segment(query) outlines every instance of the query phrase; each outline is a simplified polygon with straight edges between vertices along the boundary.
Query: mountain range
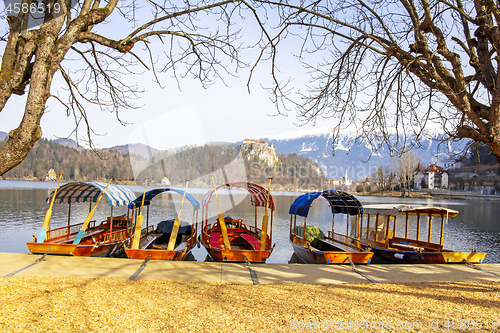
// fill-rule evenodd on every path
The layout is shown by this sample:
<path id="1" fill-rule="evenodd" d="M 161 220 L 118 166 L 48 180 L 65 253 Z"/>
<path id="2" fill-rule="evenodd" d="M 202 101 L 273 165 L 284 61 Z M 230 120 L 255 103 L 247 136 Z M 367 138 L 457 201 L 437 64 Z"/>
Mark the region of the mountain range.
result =
<path id="1" fill-rule="evenodd" d="M 345 177 L 355 180 L 364 179 L 374 172 L 378 166 L 390 165 L 391 157 L 387 147 L 383 147 L 374 154 L 368 145 L 361 143 L 351 144 L 355 137 L 353 132 L 346 131 L 340 134 L 333 154 L 332 142 L 333 138 L 330 130 L 326 127 L 320 127 L 310 130 L 298 130 L 265 137 L 253 138 L 274 144 L 276 152 L 280 154 L 295 154 L 312 159 L 319 165 L 325 176 L 329 179 L 338 179 Z M 440 165 L 441 162 L 449 158 L 452 153 L 457 152 L 464 148 L 465 144 L 455 145 L 444 145 L 438 140 L 441 136 L 438 132 L 434 137 L 421 142 L 421 147 L 413 150 L 418 154 L 421 164 L 425 166 L 432 164 Z M 161 152 L 161 151 L 141 143 L 128 145 L 121 145 L 104 149 L 117 151 L 124 155 L 128 153 L 139 155 L 148 159 Z M 78 149 L 75 141 L 71 139 L 57 139 L 53 142 Z M 0 131 L 0 141 L 9 134 Z M 233 143 L 240 146 L 243 141 Z"/>
<path id="2" fill-rule="evenodd" d="M 338 179 L 343 176 L 355 180 L 364 179 L 374 172 L 379 166 L 390 165 L 391 157 L 388 148 L 384 146 L 379 150 L 373 153 L 368 145 L 361 143 L 351 144 L 355 137 L 355 133 L 347 131 L 339 134 L 334 155 L 332 144 L 333 138 L 331 132 L 326 126 L 311 130 L 300 130 L 267 137 L 260 137 L 255 139 L 272 142 L 277 152 L 289 154 L 295 153 L 309 158 L 317 162 L 327 179 Z M 449 159 L 451 154 L 460 152 L 465 147 L 464 143 L 456 145 L 444 144 L 439 140 L 443 135 L 435 133 L 432 138 L 420 141 L 421 148 L 412 149 L 419 155 L 421 164 L 425 166 L 432 164 L 440 165 L 445 160 Z M 396 140 L 396 136 L 391 139 Z"/>

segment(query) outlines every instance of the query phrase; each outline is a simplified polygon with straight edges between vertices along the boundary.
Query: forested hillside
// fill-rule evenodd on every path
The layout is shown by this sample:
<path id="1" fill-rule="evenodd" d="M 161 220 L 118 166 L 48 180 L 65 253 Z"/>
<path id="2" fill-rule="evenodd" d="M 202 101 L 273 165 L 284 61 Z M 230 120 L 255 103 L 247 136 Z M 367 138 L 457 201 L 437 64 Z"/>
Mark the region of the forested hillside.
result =
<path id="1" fill-rule="evenodd" d="M 3 175 L 3 179 L 33 179 L 44 180 L 49 170 L 54 169 L 57 174 L 63 174 L 65 180 L 79 180 L 83 181 L 104 180 L 108 179 L 112 177 L 118 180 L 133 180 L 133 174 L 130 166 L 129 155 L 125 156 L 115 151 L 101 151 L 98 155 L 92 151 L 88 150 L 79 151 L 73 148 L 56 143 L 43 138 L 38 140 L 26 158 L 20 165 Z M 1 147 L 5 141 L 1 141 L 0 144 Z"/>
<path id="2" fill-rule="evenodd" d="M 40 139 L 23 162 L 18 166 L 4 175 L 2 179 L 17 179 L 44 180 L 49 170 L 54 169 L 57 174 L 63 173 L 65 180 L 86 181 L 104 181 L 112 177 L 118 181 L 143 183 L 146 177 L 150 184 L 159 184 L 165 176 L 172 185 L 181 185 L 187 180 L 194 180 L 224 167 L 227 172 L 231 172 L 227 165 L 233 164 L 250 181 L 265 185 L 268 177 L 272 177 L 274 186 L 288 188 L 299 187 L 320 186 L 324 177 L 315 162 L 308 158 L 294 154 L 278 154 L 279 162 L 271 166 L 267 165 L 261 161 L 258 154 L 250 157 L 236 145 L 222 146 L 185 147 L 174 153 L 166 151 L 157 154 L 150 160 L 138 155 L 123 154 L 112 149 L 100 151 L 99 155 L 89 150 L 77 150 L 68 146 L 64 146 L 46 139 Z M 192 186 L 208 187 L 212 185 L 206 181 L 192 184 Z M 0 145 L 6 141 L 0 141 Z"/>

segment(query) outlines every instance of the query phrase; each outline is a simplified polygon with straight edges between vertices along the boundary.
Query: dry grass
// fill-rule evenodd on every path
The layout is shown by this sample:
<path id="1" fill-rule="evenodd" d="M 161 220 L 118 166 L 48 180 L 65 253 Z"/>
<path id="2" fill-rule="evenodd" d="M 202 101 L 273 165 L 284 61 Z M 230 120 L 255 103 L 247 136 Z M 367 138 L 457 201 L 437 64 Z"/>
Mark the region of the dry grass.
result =
<path id="1" fill-rule="evenodd" d="M 339 331 L 356 331 L 356 320 L 366 320 L 365 325 L 359 322 L 358 331 L 382 332 L 387 330 L 379 328 L 381 322 L 395 326 L 398 322 L 407 323 L 407 327 L 398 331 L 413 332 L 437 331 L 428 327 L 430 321 L 438 321 L 441 331 L 448 331 L 442 327 L 447 319 L 477 319 L 490 321 L 489 331 L 500 331 L 491 326 L 491 319 L 500 320 L 500 283 L 434 283 L 401 285 L 385 284 L 351 284 L 317 285 L 289 284 L 260 285 L 155 281 L 133 281 L 113 279 L 32 277 L 12 277 L 0 280 L 0 332 L 7 332 L 272 332 L 295 331 L 338 331 L 335 326 L 352 320 L 353 327 Z M 423 323 L 423 329 L 409 328 L 408 323 Z M 472 326 L 459 328 L 460 322 L 457 328 L 451 332 L 468 332 Z M 316 330 L 291 329 L 302 327 L 311 329 L 316 321 Z"/>

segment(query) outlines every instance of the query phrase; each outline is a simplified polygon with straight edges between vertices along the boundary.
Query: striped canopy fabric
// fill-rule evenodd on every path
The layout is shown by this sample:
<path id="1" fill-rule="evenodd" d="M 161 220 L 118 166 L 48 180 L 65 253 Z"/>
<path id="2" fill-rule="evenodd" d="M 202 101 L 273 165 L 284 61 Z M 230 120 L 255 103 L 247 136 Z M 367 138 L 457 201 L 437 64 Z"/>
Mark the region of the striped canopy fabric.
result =
<path id="1" fill-rule="evenodd" d="M 247 182 L 231 182 L 219 186 L 216 188 L 217 190 L 223 187 L 230 189 L 244 189 L 248 191 L 251 195 L 251 201 L 253 206 L 266 207 L 268 192 L 266 189 L 259 185 L 253 183 Z M 215 190 L 211 189 L 205 196 L 202 203 L 204 207 L 207 207 Z M 269 207 L 273 212 L 275 209 L 275 205 L 271 195 L 269 192 Z"/>
<path id="2" fill-rule="evenodd" d="M 54 203 L 69 203 L 96 202 L 99 196 L 106 186 L 106 183 L 94 182 L 72 182 L 64 185 L 59 188 Z M 105 198 L 110 206 L 118 206 L 127 205 L 136 198 L 136 195 L 128 188 L 118 185 L 110 184 L 106 190 L 105 194 Z M 51 202 L 54 192 L 52 192 L 46 200 L 47 204 Z"/>
<path id="3" fill-rule="evenodd" d="M 181 195 L 181 196 L 184 195 L 184 191 L 179 190 L 172 188 L 161 188 L 159 189 L 154 189 L 147 192 L 146 193 L 144 200 L 144 204 L 145 206 L 149 205 L 152 199 L 157 195 L 164 192 L 170 191 L 175 192 Z M 128 208 L 131 209 L 139 207 L 141 207 L 142 203 L 143 194 L 142 194 L 129 204 Z M 200 208 L 200 204 L 199 203 L 193 196 L 188 193 L 186 193 L 186 197 L 191 203 L 194 207 L 194 210 L 198 210 Z"/>
<path id="4" fill-rule="evenodd" d="M 313 201 L 321 195 L 329 202 L 333 214 L 340 213 L 352 215 L 356 215 L 362 213 L 362 205 L 359 200 L 349 193 L 331 190 L 327 190 L 322 192 L 313 192 L 302 195 L 295 199 L 290 208 L 289 214 L 294 215 L 298 215 L 303 217 L 307 217 L 310 208 Z"/>

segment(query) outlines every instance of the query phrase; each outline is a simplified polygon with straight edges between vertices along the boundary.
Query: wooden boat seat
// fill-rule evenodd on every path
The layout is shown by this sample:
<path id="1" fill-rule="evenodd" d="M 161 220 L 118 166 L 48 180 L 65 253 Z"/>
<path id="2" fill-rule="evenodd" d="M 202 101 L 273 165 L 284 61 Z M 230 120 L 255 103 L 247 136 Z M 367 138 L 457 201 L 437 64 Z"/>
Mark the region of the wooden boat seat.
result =
<path id="1" fill-rule="evenodd" d="M 314 251 L 320 252 L 324 252 L 314 247 L 309 245 L 309 248 Z"/>
<path id="2" fill-rule="evenodd" d="M 140 243 L 139 248 L 141 249 L 145 249 L 152 243 L 161 236 L 161 234 L 151 233 L 144 237 L 140 240 Z"/>
<path id="3" fill-rule="evenodd" d="M 246 233 L 243 233 L 239 235 L 242 238 L 252 246 L 254 250 L 259 250 L 260 246 L 260 241 L 251 235 Z"/>
<path id="4" fill-rule="evenodd" d="M 219 242 L 220 233 L 218 232 L 211 232 L 210 235 L 210 246 L 213 248 L 222 248 Z"/>
<path id="5" fill-rule="evenodd" d="M 391 247 L 396 248 L 401 248 L 402 250 L 417 251 L 424 251 L 425 249 L 425 248 L 417 246 L 413 246 L 413 245 L 397 243 L 393 243 L 392 242 Z"/>
<path id="6" fill-rule="evenodd" d="M 174 248 L 174 251 L 177 251 L 185 249 L 187 247 L 187 243 L 186 241 L 182 241 L 178 246 Z"/>
<path id="7" fill-rule="evenodd" d="M 335 247 L 339 249 L 339 251 L 350 252 L 359 252 L 362 251 L 358 249 L 358 248 L 350 246 L 346 244 L 338 243 L 340 242 L 335 242 L 331 240 L 324 238 L 326 239 L 320 240 L 323 241 L 325 243 Z"/>
<path id="8" fill-rule="evenodd" d="M 70 235 L 69 235 L 63 238 L 62 237 L 60 243 L 68 243 L 74 241 L 77 235 L 77 233 L 74 234 Z M 103 233 L 103 231 L 101 230 L 94 230 L 90 232 L 85 232 L 82 237 L 82 239 L 86 237 L 93 236 Z M 51 239 L 47 242 L 52 242 L 52 239 Z M 60 242 L 58 241 L 57 241 L 58 243 Z"/>

